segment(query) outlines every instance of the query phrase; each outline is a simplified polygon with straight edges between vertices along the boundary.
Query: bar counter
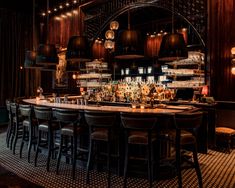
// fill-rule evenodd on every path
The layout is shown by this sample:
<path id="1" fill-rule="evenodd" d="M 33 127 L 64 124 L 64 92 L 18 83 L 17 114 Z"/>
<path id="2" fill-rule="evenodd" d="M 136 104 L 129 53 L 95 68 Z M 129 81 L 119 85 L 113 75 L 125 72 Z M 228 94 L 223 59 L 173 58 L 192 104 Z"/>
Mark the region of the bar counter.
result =
<path id="1" fill-rule="evenodd" d="M 35 105 L 45 106 L 55 108 L 61 108 L 79 110 L 96 110 L 100 111 L 119 112 L 127 112 L 140 113 L 157 114 L 174 115 L 175 113 L 179 113 L 184 111 L 187 110 L 192 110 L 196 107 L 188 106 L 177 106 L 167 105 L 163 108 L 156 107 L 154 108 L 147 108 L 143 109 L 137 108 L 134 109 L 130 107 L 122 106 L 117 106 L 95 105 L 91 104 L 85 105 L 72 104 L 58 103 L 52 103 L 46 100 L 36 100 L 35 98 L 33 99 L 23 99 L 23 102 L 30 104 Z"/>

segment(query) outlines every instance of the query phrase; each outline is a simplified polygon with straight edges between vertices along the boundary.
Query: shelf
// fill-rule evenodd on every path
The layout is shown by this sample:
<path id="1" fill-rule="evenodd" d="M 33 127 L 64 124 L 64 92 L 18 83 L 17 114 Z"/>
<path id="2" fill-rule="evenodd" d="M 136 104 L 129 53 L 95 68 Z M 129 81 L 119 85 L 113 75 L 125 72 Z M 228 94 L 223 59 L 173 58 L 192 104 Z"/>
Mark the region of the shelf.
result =
<path id="1" fill-rule="evenodd" d="M 78 79 L 98 79 L 107 78 L 111 78 L 111 74 L 105 73 L 100 74 L 102 73 L 86 73 L 88 74 L 84 74 L 78 75 Z"/>

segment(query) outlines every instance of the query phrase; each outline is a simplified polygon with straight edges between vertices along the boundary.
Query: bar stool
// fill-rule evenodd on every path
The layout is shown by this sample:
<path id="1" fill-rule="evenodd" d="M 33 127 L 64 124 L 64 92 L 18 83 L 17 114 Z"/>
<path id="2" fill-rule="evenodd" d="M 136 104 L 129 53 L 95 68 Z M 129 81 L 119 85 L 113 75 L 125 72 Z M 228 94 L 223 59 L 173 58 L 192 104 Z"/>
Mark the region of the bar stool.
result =
<path id="1" fill-rule="evenodd" d="M 66 109 L 61 109 L 58 108 L 54 109 L 56 119 L 59 121 L 60 125 L 60 132 L 61 134 L 60 139 L 60 143 L 59 152 L 57 158 L 57 162 L 56 173 L 59 174 L 59 168 L 62 154 L 67 157 L 70 157 L 72 160 L 72 175 L 73 179 L 75 179 L 76 159 L 78 159 L 77 152 L 79 151 L 87 153 L 89 152 L 85 149 L 81 148 L 77 146 L 78 136 L 80 136 L 82 133 L 84 129 L 83 128 L 80 124 L 80 120 L 81 118 L 78 111 Z M 68 143 L 65 143 L 65 137 L 69 137 L 71 141 L 70 146 L 68 146 Z M 71 152 L 71 154 L 68 153 L 69 149 Z"/>
<path id="2" fill-rule="evenodd" d="M 28 143 L 28 154 L 27 156 L 29 164 L 30 162 L 30 156 L 32 145 L 36 146 L 36 141 L 37 135 L 36 137 L 37 129 L 37 124 L 36 119 L 33 118 L 33 109 L 31 105 L 26 105 L 20 104 L 19 107 L 20 113 L 23 119 L 23 131 L 21 144 L 20 149 L 20 158 L 22 158 L 22 152 L 24 145 L 25 142 Z"/>
<path id="3" fill-rule="evenodd" d="M 22 134 L 23 130 L 22 125 L 23 121 L 22 117 L 19 112 L 19 104 L 17 103 L 12 102 L 11 104 L 10 102 L 11 121 L 10 119 L 11 123 L 12 121 L 13 131 L 11 139 L 10 148 L 11 149 L 13 150 L 13 154 L 15 155 L 15 151 L 17 142 L 19 138 L 22 138 Z"/>
<path id="4" fill-rule="evenodd" d="M 84 113 L 85 119 L 89 127 L 89 151 L 87 165 L 87 173 L 86 180 L 88 184 L 89 182 L 89 173 L 91 166 L 92 157 L 94 153 L 93 149 L 94 142 L 105 142 L 107 145 L 107 155 L 108 181 L 108 187 L 110 187 L 111 181 L 110 163 L 111 151 L 111 146 L 112 138 L 111 133 L 113 128 L 116 123 L 116 113 L 111 112 L 95 111 L 85 110 Z"/>
<path id="5" fill-rule="evenodd" d="M 147 149 L 148 172 L 148 177 L 150 185 L 151 188 L 153 179 L 152 175 L 153 169 L 152 161 L 153 161 L 152 155 L 153 153 L 153 143 L 158 140 L 156 134 L 155 130 L 158 119 L 156 116 L 146 114 L 121 112 L 121 121 L 124 128 L 125 134 L 125 151 L 124 172 L 124 187 L 128 186 L 127 185 L 127 175 L 129 158 L 130 158 L 129 149 L 130 145 L 138 145 L 145 146 Z"/>
<path id="6" fill-rule="evenodd" d="M 38 121 L 38 137 L 36 151 L 34 164 L 35 168 L 37 165 L 37 161 L 39 150 L 44 148 L 47 147 L 47 161 L 46 168 L 48 172 L 49 170 L 50 160 L 52 155 L 57 148 L 54 144 L 54 137 L 55 131 L 60 129 L 59 124 L 58 122 L 54 121 L 53 116 L 53 112 L 51 108 L 40 106 L 34 106 L 34 108 L 35 116 Z M 48 135 L 47 136 L 46 140 L 42 138 L 42 133 L 46 133 Z"/>
<path id="7" fill-rule="evenodd" d="M 202 188 L 203 184 L 202 183 L 202 177 L 200 167 L 198 162 L 197 149 L 197 142 L 196 137 L 197 133 L 197 129 L 201 126 L 203 117 L 203 112 L 194 112 L 186 113 L 188 112 L 183 113 L 179 113 L 175 114 L 174 121 L 175 128 L 176 130 L 175 135 L 171 135 L 175 138 L 176 159 L 176 164 L 178 179 L 178 183 L 179 187 L 182 187 L 182 180 L 181 169 L 182 171 L 181 162 L 182 157 L 181 154 L 181 150 L 182 148 L 187 149 L 189 149 L 185 147 L 189 146 L 192 148 L 193 156 L 193 163 L 189 161 L 188 161 L 191 165 L 191 166 L 195 168 L 197 174 L 199 185 L 200 188 Z"/>

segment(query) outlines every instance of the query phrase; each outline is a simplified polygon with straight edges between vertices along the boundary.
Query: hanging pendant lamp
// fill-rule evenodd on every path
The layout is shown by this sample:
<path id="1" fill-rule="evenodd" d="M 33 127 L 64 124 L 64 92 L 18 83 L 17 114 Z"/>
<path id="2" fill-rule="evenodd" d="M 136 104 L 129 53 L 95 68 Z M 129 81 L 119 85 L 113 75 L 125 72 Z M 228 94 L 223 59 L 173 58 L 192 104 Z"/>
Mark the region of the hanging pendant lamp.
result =
<path id="1" fill-rule="evenodd" d="M 80 69 L 80 63 L 83 62 L 90 61 L 90 57 L 89 59 L 90 53 L 90 48 L 88 40 L 86 36 L 83 36 L 81 35 L 82 31 L 82 17 L 81 10 L 79 7 L 79 30 L 78 35 L 77 35 L 70 37 L 68 42 L 66 56 L 67 63 L 66 67 L 66 71 L 68 72 L 72 72 L 79 71 Z"/>
<path id="2" fill-rule="evenodd" d="M 128 29 L 123 31 L 119 36 L 117 40 L 117 43 L 115 53 L 115 58 L 118 59 L 137 59 L 142 58 L 144 57 L 143 52 L 143 44 L 141 44 L 141 37 L 139 32 L 130 28 L 130 11 L 128 11 Z"/>
<path id="3" fill-rule="evenodd" d="M 172 33 L 168 34 L 164 35 L 162 41 L 160 48 L 158 61 L 172 61 L 177 60 L 184 59 L 188 57 L 188 53 L 184 39 L 183 35 L 179 33 L 174 33 L 174 0 L 172 0 Z"/>
<path id="4" fill-rule="evenodd" d="M 43 67 L 39 65 L 36 64 L 36 53 L 37 55 L 36 51 L 28 51 L 30 50 L 26 51 L 25 55 L 24 68 L 29 69 L 42 69 Z"/>
<path id="5" fill-rule="evenodd" d="M 56 48 L 54 44 L 49 44 L 47 40 L 46 44 L 39 44 L 37 51 L 36 62 L 37 65 L 41 65 L 47 68 L 50 66 L 53 66 L 55 69 L 55 65 L 58 64 L 59 59 L 58 57 Z M 49 14 L 47 14 L 47 18 L 46 33 L 48 34 L 49 20 Z M 49 10 L 49 0 L 47 0 L 47 13 Z"/>

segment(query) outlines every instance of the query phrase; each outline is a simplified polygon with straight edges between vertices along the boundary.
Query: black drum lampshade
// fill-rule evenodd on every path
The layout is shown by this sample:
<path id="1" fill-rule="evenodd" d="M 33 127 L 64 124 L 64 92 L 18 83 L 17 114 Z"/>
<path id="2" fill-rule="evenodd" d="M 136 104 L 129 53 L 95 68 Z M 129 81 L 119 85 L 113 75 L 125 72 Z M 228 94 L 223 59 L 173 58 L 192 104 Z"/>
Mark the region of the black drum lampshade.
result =
<path id="1" fill-rule="evenodd" d="M 87 38 L 84 36 L 72 36 L 69 40 L 67 47 L 66 57 L 67 63 L 66 71 L 76 71 L 78 70 L 80 66 L 80 62 L 83 62 L 90 61 L 89 55 L 90 55 L 89 43 L 88 42 Z"/>
<path id="2" fill-rule="evenodd" d="M 58 64 L 59 59 L 57 53 L 55 45 L 51 44 L 40 44 L 37 51 L 36 62 L 37 65 L 41 65 L 46 66 L 54 65 Z"/>
<path id="3" fill-rule="evenodd" d="M 184 39 L 183 35 L 179 33 L 172 33 L 164 35 L 161 43 L 158 60 L 161 61 L 173 61 L 178 60 L 185 59 L 188 57 L 188 53 L 186 45 Z"/>

